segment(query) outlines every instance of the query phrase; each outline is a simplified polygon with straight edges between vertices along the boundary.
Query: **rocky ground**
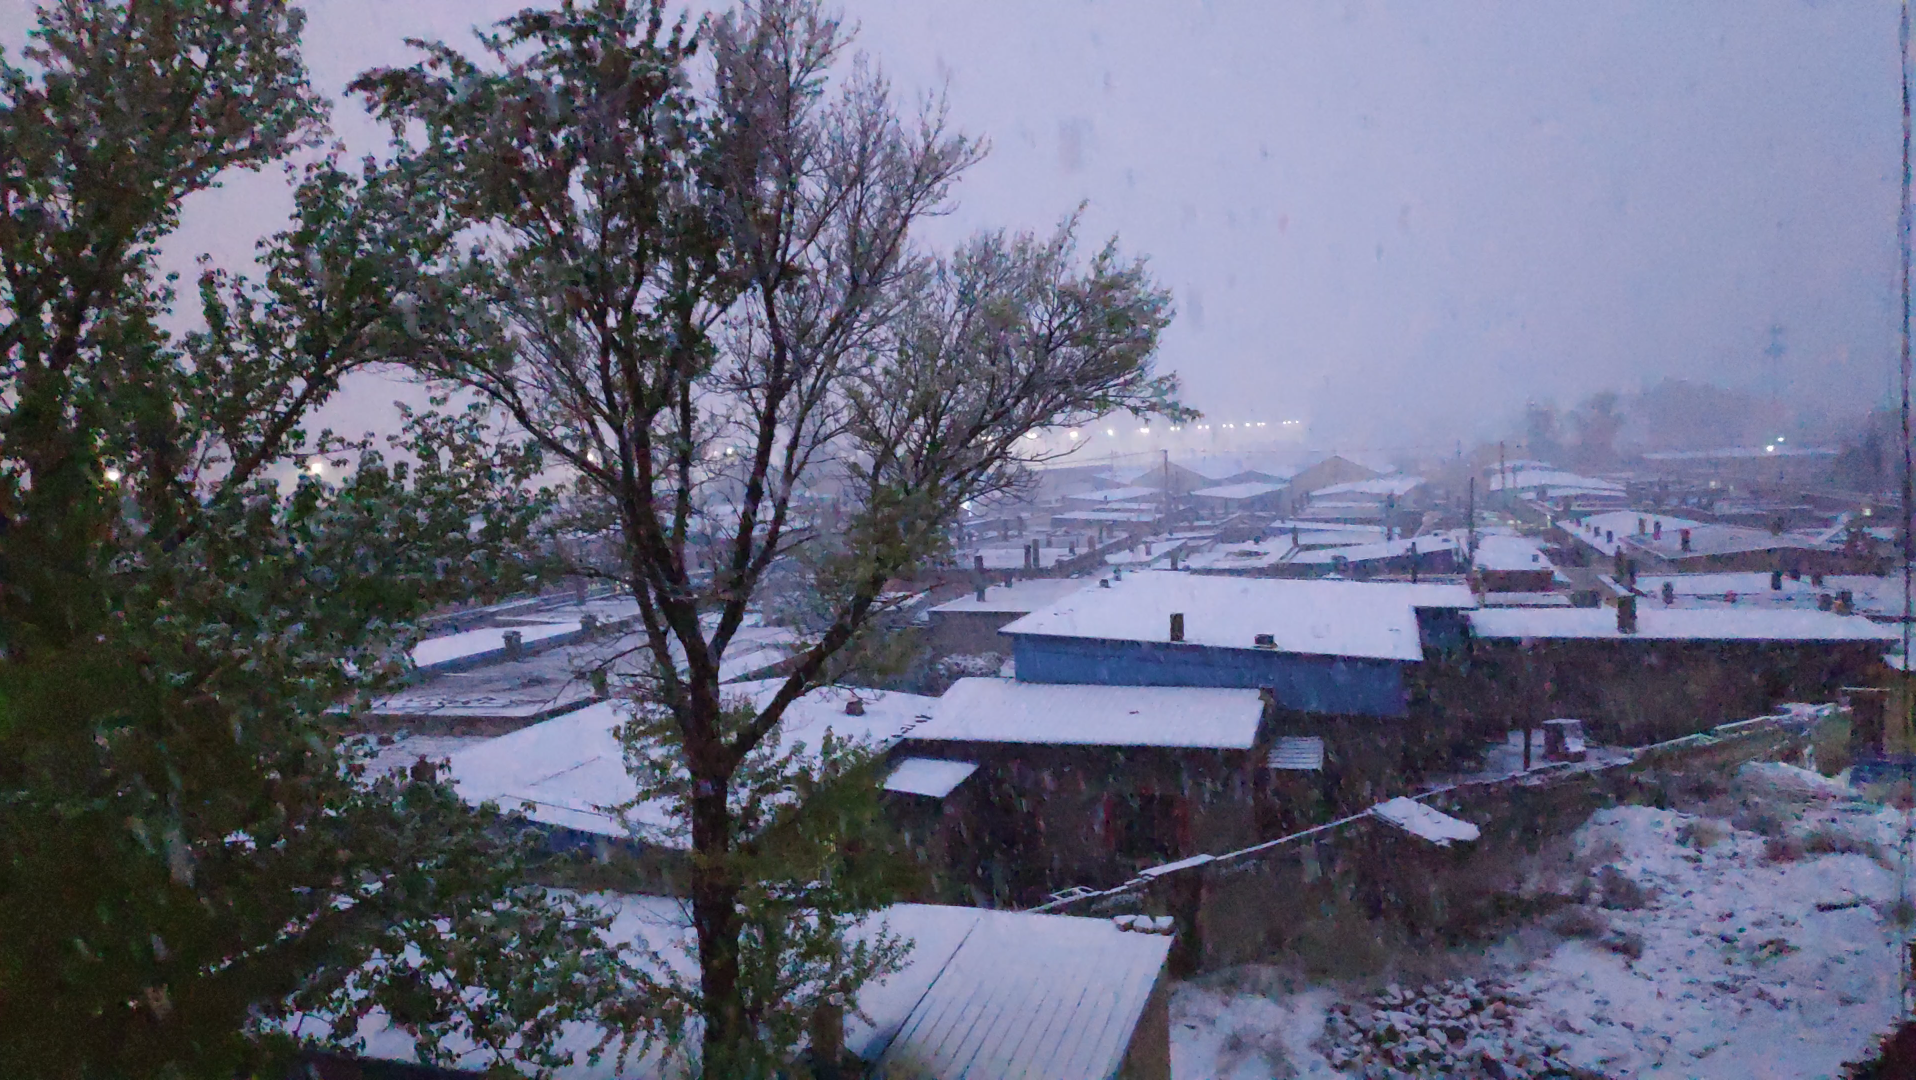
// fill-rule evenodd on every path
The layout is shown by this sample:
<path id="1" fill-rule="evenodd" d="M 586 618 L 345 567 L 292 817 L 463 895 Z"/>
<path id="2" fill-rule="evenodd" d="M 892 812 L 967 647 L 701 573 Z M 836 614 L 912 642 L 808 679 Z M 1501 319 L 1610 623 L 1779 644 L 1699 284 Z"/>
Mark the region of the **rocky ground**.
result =
<path id="1" fill-rule="evenodd" d="M 1599 811 L 1574 834 L 1564 865 L 1540 868 L 1536 887 L 1559 894 L 1553 912 L 1490 948 L 1418 958 L 1418 970 L 1447 969 L 1449 977 L 1313 984 L 1280 968 L 1238 969 L 1181 985 L 1173 1003 L 1173 1066 L 1177 1080 L 1361 1076 L 1648 1076 L 1754 1078 L 1835 1077 L 1890 1025 L 1898 1001 L 1898 868 L 1904 866 L 1905 815 L 1807 771 L 1781 765 L 1745 766 L 1727 791 L 1688 812 L 1631 805 Z"/>

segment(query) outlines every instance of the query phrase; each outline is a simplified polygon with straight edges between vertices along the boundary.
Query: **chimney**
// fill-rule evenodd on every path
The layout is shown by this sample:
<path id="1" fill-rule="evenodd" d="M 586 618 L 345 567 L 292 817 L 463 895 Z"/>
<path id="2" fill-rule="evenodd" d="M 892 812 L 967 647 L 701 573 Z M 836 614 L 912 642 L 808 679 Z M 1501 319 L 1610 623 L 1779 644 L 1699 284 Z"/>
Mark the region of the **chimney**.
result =
<path id="1" fill-rule="evenodd" d="M 1637 535 L 1642 535 L 1648 530 L 1647 519 L 1641 516 L 1638 519 L 1638 524 Z"/>
<path id="2" fill-rule="evenodd" d="M 1653 539 L 1660 541 L 1662 532 L 1662 524 L 1660 519 L 1653 522 Z"/>
<path id="3" fill-rule="evenodd" d="M 845 702 L 844 713 L 850 716 L 865 716 L 865 703 L 858 696 L 852 696 Z"/>
<path id="4" fill-rule="evenodd" d="M 975 594 L 976 601 L 982 603 L 985 601 L 987 593 L 987 586 L 982 582 L 978 584 Z"/>
<path id="5" fill-rule="evenodd" d="M 1183 613 L 1171 613 L 1169 620 L 1169 640 L 1173 642 L 1183 642 L 1185 638 L 1185 622 Z"/>
<path id="6" fill-rule="evenodd" d="M 598 619 L 596 614 L 588 613 L 581 617 L 580 629 L 583 635 L 588 638 L 595 636 L 598 630 Z"/>
<path id="7" fill-rule="evenodd" d="M 1635 634 L 1638 628 L 1637 623 L 1636 595 L 1624 595 L 1616 598 L 1617 622 L 1618 631 L 1623 634 Z"/>
<path id="8" fill-rule="evenodd" d="M 1691 549 L 1691 529 L 1685 528 L 1679 531 L 1680 548 L 1684 552 L 1689 552 Z"/>
<path id="9" fill-rule="evenodd" d="M 1254 645 L 1260 647 L 1271 648 L 1275 647 L 1274 635 L 1267 633 L 1259 633 L 1254 635 Z"/>
<path id="10" fill-rule="evenodd" d="M 985 560 L 982 553 L 974 554 L 974 573 L 983 574 L 985 570 Z"/>
<path id="11" fill-rule="evenodd" d="M 1122 566 L 1114 567 L 1112 573 L 1112 580 L 1117 581 L 1122 581 Z"/>
<path id="12" fill-rule="evenodd" d="M 1110 588 L 1111 584 L 1110 579 L 1106 578 L 1101 578 L 1099 581 L 1099 587 L 1107 589 Z"/>
<path id="13" fill-rule="evenodd" d="M 523 633 L 518 630 L 508 630 L 503 635 L 504 652 L 507 658 L 516 660 L 523 656 Z"/>
<path id="14" fill-rule="evenodd" d="M 1675 596 L 1675 591 L 1673 583 L 1666 579 L 1662 585 L 1661 593 L 1663 602 L 1666 606 L 1670 606 L 1674 604 Z"/>
<path id="15" fill-rule="evenodd" d="M 1174 571 L 1179 570 L 1179 552 L 1175 550 L 1170 553 L 1170 568 Z"/>
<path id="16" fill-rule="evenodd" d="M 1840 614 L 1852 614 L 1854 610 L 1853 593 L 1848 589 L 1843 589 L 1838 592 L 1835 599 L 1835 611 Z"/>
<path id="17" fill-rule="evenodd" d="M 1783 571 L 1779 569 L 1772 571 L 1770 587 L 1772 591 L 1781 591 L 1783 584 Z"/>

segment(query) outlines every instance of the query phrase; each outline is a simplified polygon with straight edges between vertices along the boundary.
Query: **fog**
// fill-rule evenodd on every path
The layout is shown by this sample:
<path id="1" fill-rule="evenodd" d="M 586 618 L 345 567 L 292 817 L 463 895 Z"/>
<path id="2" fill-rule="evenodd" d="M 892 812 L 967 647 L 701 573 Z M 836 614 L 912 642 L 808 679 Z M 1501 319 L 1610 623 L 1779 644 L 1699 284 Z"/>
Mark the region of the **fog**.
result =
<path id="1" fill-rule="evenodd" d="M 1397 447 L 1505 432 L 1526 399 L 1569 405 L 1594 390 L 1634 390 L 1670 376 L 1846 408 L 1883 404 L 1893 388 L 1898 144 L 1895 7 L 1887 3 L 1589 4 L 1202 3 L 1076 2 L 862 0 L 846 10 L 904 94 L 946 87 L 956 125 L 990 140 L 993 153 L 961 184 L 958 209 L 926 238 L 943 243 L 975 227 L 1045 228 L 1083 202 L 1087 233 L 1148 255 L 1179 304 L 1163 357 L 1184 378 L 1190 402 L 1219 420 L 1304 419 L 1312 445 Z M 511 2 L 311 2 L 306 54 L 317 85 L 335 92 L 359 69 L 405 60 L 408 34 L 468 40 L 467 27 L 521 6 Z M 236 265 L 286 208 L 282 177 L 239 177 L 194 204 L 168 255 L 183 270 L 199 250 Z M 345 428 L 371 423 L 393 388 L 361 385 L 325 416 Z M 355 153 L 377 147 L 382 135 L 351 102 L 340 104 L 334 128 Z M 16 54 L 30 11 L 22 0 L 0 0 L 5 45 Z"/>

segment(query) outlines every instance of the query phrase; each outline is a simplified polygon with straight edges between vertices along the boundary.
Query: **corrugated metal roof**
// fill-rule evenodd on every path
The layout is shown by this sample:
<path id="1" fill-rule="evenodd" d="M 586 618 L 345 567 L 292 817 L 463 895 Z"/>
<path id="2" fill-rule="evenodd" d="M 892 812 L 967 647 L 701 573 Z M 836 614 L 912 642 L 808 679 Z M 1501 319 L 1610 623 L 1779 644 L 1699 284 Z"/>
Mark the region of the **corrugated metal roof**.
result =
<path id="1" fill-rule="evenodd" d="M 1324 763 L 1324 746 L 1322 737 L 1280 737 L 1268 755 L 1267 766 L 1271 769 L 1305 771 L 1321 771 Z"/>
<path id="2" fill-rule="evenodd" d="M 976 924 L 930 985 L 879 1059 L 873 1075 L 881 1080 L 1106 1080 L 1116 1076 L 1136 1026 L 1160 976 L 1171 942 L 1160 935 L 1126 932 L 1104 919 L 1038 918 L 1022 913 L 979 910 Z"/>

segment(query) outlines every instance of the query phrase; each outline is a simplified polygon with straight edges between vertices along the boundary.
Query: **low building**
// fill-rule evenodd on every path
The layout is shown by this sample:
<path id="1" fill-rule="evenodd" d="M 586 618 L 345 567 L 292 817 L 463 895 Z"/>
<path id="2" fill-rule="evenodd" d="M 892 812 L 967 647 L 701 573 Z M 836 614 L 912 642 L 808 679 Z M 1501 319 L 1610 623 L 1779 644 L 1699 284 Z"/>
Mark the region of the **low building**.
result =
<path id="1" fill-rule="evenodd" d="M 1388 472 L 1388 468 L 1377 467 L 1374 463 L 1359 462 L 1346 455 L 1332 454 L 1301 469 L 1289 479 L 1295 492 L 1310 494 L 1333 485 L 1370 479 Z"/>
<path id="2" fill-rule="evenodd" d="M 1279 511 L 1285 504 L 1287 485 L 1260 481 L 1247 481 L 1197 489 L 1189 493 L 1193 505 L 1200 511 L 1213 515 L 1243 513 L 1267 513 Z"/>
<path id="3" fill-rule="evenodd" d="M 933 607 L 928 612 L 929 647 L 935 656 L 1008 652 L 1006 640 L 997 633 L 1005 625 L 1036 610 L 1042 610 L 1095 582 L 1084 579 L 1058 578 L 1033 578 L 1006 585 L 981 586 L 972 593 Z"/>
<path id="4" fill-rule="evenodd" d="M 1257 840 L 1256 795 L 1269 739 L 1266 697 L 1255 689 L 1066 685 L 991 678 L 959 679 L 936 704 L 931 718 L 911 728 L 891 752 L 897 764 L 885 783 L 897 808 L 895 816 L 940 874 L 942 897 L 998 904 L 1034 904 L 1050 891 L 1081 882 L 1121 880 L 1144 868 L 1205 852 L 1233 849 Z"/>
<path id="5" fill-rule="evenodd" d="M 1109 580 L 1007 625 L 1020 681 L 1141 686 L 1194 686 L 1268 689 L 1279 707 L 1306 713 L 1373 716 L 1407 715 L 1406 668 L 1424 662 L 1427 646 L 1441 647 L 1463 635 L 1460 611 L 1476 606 L 1475 597 L 1462 585 L 1249 579 L 1156 571 Z"/>
<path id="6" fill-rule="evenodd" d="M 1409 575 L 1413 580 L 1423 575 L 1447 575 L 1461 572 L 1461 546 L 1454 537 L 1444 534 L 1432 534 L 1402 539 L 1296 551 L 1278 569 L 1279 575 L 1289 577 L 1322 577 L 1334 574 L 1363 580 L 1385 575 Z"/>
<path id="7" fill-rule="evenodd" d="M 1820 535 L 1762 530 L 1641 511 L 1613 511 L 1558 523 L 1558 528 L 1573 541 L 1597 553 L 1612 557 L 1622 555 L 1637 561 L 1641 571 L 1675 573 L 1782 570 L 1798 574 L 1880 573 L 1882 560 L 1867 548 L 1833 542 Z"/>
<path id="8" fill-rule="evenodd" d="M 475 805 L 489 801 L 543 828 L 556 848 L 610 851 L 615 848 L 643 857 L 646 866 L 667 882 L 681 853 L 687 849 L 683 822 L 665 805 L 652 802 L 635 804 L 639 791 L 625 764 L 625 749 L 616 732 L 632 716 L 629 702 L 606 701 L 463 748 L 448 757 L 448 779 L 463 799 Z M 800 742 L 815 747 L 826 732 L 884 748 L 929 716 L 937 699 L 898 692 L 828 687 L 809 692 L 789 705 L 775 737 L 779 746 L 788 749 Z M 783 681 L 765 680 L 726 688 L 738 699 L 763 708 Z"/>
<path id="9" fill-rule="evenodd" d="M 1472 561 L 1472 569 L 1484 593 L 1545 593 L 1555 588 L 1556 567 L 1544 553 L 1542 544 L 1533 538 L 1506 534 L 1487 534 L 1480 537 L 1477 550 Z"/>
<path id="10" fill-rule="evenodd" d="M 1461 668 L 1473 714 L 1494 726 L 1517 727 L 1543 717 L 1581 718 L 1598 741 L 1619 745 L 1640 745 L 1703 730 L 1722 722 L 1766 713 L 1780 702 L 1834 700 L 1841 688 L 1864 679 L 1877 669 L 1885 645 L 1899 632 L 1857 616 L 1798 610 L 1663 609 L 1628 595 L 1614 608 L 1486 608 L 1467 613 L 1471 637 L 1468 655 Z"/>
<path id="11" fill-rule="evenodd" d="M 1049 1080 L 1170 1080 L 1168 959 L 1173 939 L 1151 922 L 1132 930 L 1118 920 L 919 904 L 897 904 L 880 911 L 852 932 L 855 938 L 885 932 L 913 943 L 900 970 L 868 983 L 832 1025 L 814 1026 L 812 1048 L 837 1040 L 843 1053 L 832 1075 L 869 1077 L 873 1080 L 967 1080 L 979 1077 L 1043 1077 Z M 660 896 L 605 893 L 588 897 L 614 917 L 601 936 L 610 943 L 630 943 L 640 964 L 661 963 L 681 972 L 690 970 L 691 923 L 682 901 Z M 669 1080 L 686 1075 L 682 1052 L 668 1047 L 623 1064 L 614 1053 L 594 1062 L 587 1054 L 604 1035 L 597 1026 L 573 1021 L 560 1030 L 559 1046 L 575 1053 L 575 1063 L 557 1074 L 570 1080 Z M 414 1038 L 377 1010 L 360 1022 L 361 1061 L 415 1062 Z M 408 1075 L 438 1078 L 479 1075 L 494 1063 L 489 1052 L 457 1037 L 443 1048 L 458 1056 L 459 1073 L 425 1069 Z M 319 1037 L 327 1018 L 305 1014 L 286 1024 L 295 1036 Z M 356 1063 L 335 1058 L 321 1063 L 321 1076 L 347 1076 Z M 694 1018 L 686 1040 L 695 1045 L 699 1031 Z"/>

